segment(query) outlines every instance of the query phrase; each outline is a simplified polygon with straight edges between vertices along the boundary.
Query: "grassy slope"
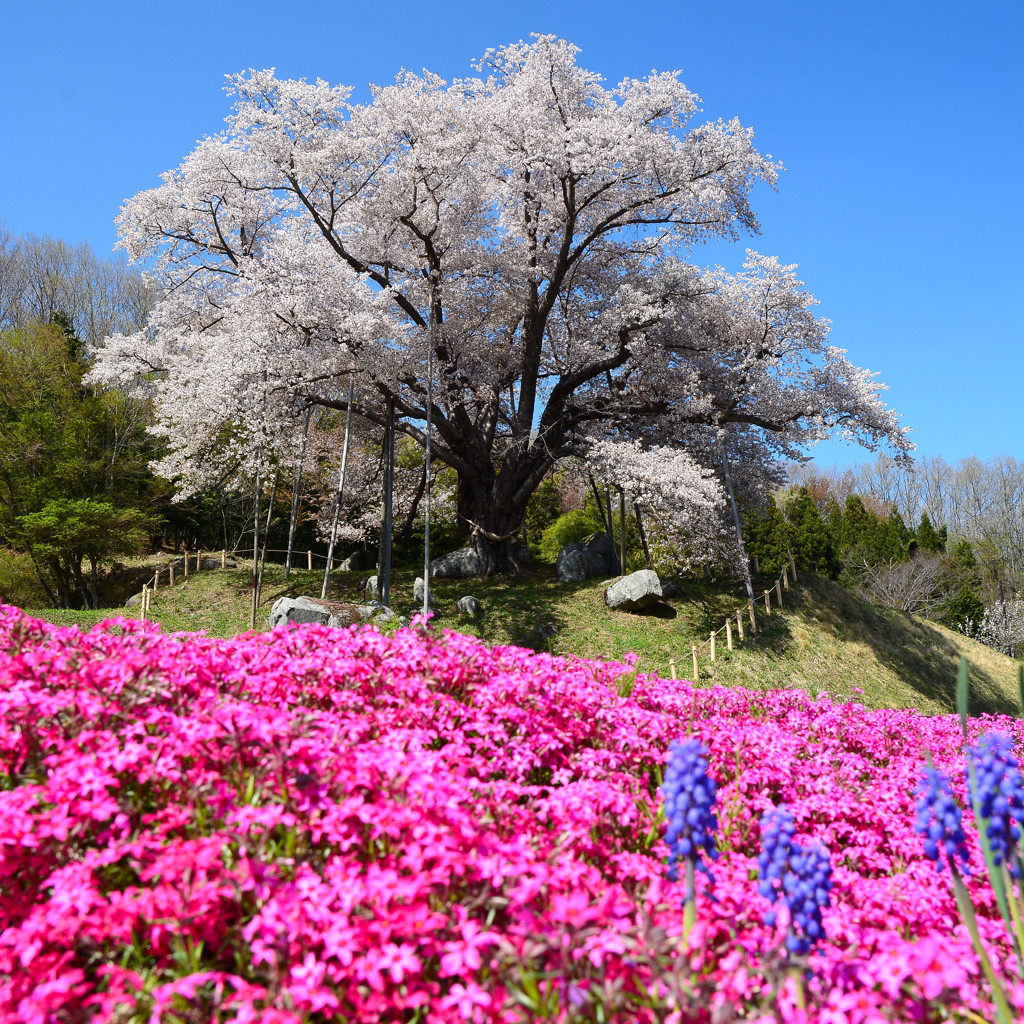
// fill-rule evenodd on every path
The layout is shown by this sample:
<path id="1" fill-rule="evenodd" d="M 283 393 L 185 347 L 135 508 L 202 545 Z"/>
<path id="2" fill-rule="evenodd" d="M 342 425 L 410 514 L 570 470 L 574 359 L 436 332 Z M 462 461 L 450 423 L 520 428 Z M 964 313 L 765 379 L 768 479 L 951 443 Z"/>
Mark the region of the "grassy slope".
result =
<path id="1" fill-rule="evenodd" d="M 972 712 L 1017 712 L 1016 662 L 937 624 L 880 609 L 826 579 L 803 573 L 799 585 L 784 594 L 784 608 L 767 620 L 761 615 L 759 633 L 728 653 L 724 633 L 718 637 L 718 658 L 712 666 L 703 648 L 700 683 L 759 688 L 794 687 L 859 700 L 871 707 L 916 708 L 927 713 L 953 711 L 956 666 L 961 655 L 969 657 L 972 679 Z M 654 614 L 640 616 L 606 609 L 600 580 L 582 584 L 559 584 L 551 567 L 537 567 L 518 577 L 465 581 L 434 581 L 433 593 L 441 611 L 439 623 L 496 644 L 511 643 L 560 654 L 620 660 L 631 650 L 640 656 L 639 670 L 667 676 L 673 658 L 680 678 L 692 676 L 691 647 L 743 605 L 740 595 L 715 587 L 684 582 L 677 597 Z M 211 636 L 230 636 L 248 629 L 252 563 L 248 569 L 205 571 L 170 589 L 162 588 L 154 598 L 151 615 L 167 632 L 205 630 Z M 283 594 L 319 594 L 323 573 L 298 571 L 286 582 L 281 566 L 268 565 L 257 629 L 265 628 L 270 604 Z M 114 614 L 135 615 L 135 611 L 59 612 L 46 609 L 31 613 L 61 624 L 79 623 L 83 628 Z M 360 601 L 364 573 L 335 573 L 328 596 L 335 600 Z M 414 571 L 397 571 L 392 588 L 392 606 L 402 615 L 409 615 Z M 477 622 L 462 620 L 453 603 L 466 592 L 476 595 L 486 610 Z"/>

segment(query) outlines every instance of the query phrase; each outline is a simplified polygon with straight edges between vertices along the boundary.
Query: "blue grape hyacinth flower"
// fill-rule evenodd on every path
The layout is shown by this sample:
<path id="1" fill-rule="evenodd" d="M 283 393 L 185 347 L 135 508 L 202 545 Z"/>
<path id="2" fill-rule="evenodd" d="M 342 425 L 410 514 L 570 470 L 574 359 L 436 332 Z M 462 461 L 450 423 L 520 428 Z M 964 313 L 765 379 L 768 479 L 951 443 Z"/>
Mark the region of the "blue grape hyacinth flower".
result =
<path id="1" fill-rule="evenodd" d="M 761 816 L 762 849 L 758 857 L 759 893 L 774 904 L 781 898 L 790 914 L 785 948 L 791 953 L 804 956 L 824 935 L 821 911 L 830 905 L 831 868 L 828 850 L 818 842 L 804 847 L 793 841 L 795 829 L 793 815 L 783 804 Z M 776 922 L 776 911 L 772 909 L 764 915 L 765 924 L 771 927 Z"/>
<path id="2" fill-rule="evenodd" d="M 710 870 L 700 857 L 703 853 L 711 860 L 716 860 L 718 855 L 714 839 L 718 821 L 713 810 L 716 799 L 716 782 L 707 774 L 708 752 L 697 738 L 672 741 L 662 791 L 665 801 L 665 813 L 668 824 L 665 840 L 669 850 L 668 878 L 672 881 L 677 881 L 679 864 L 688 863 L 711 877 Z M 689 903 L 695 899 L 690 872 L 685 900 Z"/>
<path id="3" fill-rule="evenodd" d="M 944 855 L 954 873 L 958 873 L 958 861 L 966 874 L 969 868 L 969 853 L 962 825 L 962 814 L 954 799 L 949 778 L 946 774 L 933 766 L 925 767 L 923 778 L 914 791 L 917 796 L 915 831 L 923 837 L 925 855 L 936 863 L 937 870 L 942 870 Z"/>
<path id="4" fill-rule="evenodd" d="M 974 776 L 972 794 L 977 814 L 988 822 L 986 832 L 994 865 L 998 867 L 1005 862 L 1011 876 L 1021 878 L 1020 850 L 1018 845 L 1024 823 L 1024 785 L 1014 751 L 1012 737 L 1001 733 L 991 733 L 982 736 L 977 745 L 968 749 L 969 763 Z M 968 770 L 967 779 L 970 787 L 972 772 Z"/>

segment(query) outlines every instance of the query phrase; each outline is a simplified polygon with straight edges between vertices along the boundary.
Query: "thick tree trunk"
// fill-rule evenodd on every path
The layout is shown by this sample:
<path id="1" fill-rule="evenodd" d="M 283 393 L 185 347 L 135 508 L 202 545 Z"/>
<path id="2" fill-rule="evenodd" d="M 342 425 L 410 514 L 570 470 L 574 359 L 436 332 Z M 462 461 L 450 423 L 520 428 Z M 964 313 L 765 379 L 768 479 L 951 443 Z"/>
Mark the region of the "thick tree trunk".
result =
<path id="1" fill-rule="evenodd" d="M 470 545 L 481 558 L 481 575 L 488 576 L 518 571 L 519 536 L 525 519 L 526 500 L 516 501 L 515 495 L 519 489 L 511 479 L 503 482 L 502 475 L 496 475 L 488 481 L 480 478 L 460 478 L 458 489 L 458 513 L 460 522 L 468 532 Z"/>

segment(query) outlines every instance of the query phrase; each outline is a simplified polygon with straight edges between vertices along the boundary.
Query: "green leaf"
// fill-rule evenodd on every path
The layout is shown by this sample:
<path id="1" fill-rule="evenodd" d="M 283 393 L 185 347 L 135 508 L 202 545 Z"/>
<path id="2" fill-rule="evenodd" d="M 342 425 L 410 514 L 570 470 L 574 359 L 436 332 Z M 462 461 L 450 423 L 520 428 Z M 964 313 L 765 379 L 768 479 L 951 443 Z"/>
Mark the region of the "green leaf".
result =
<path id="1" fill-rule="evenodd" d="M 975 776 L 973 763 L 968 756 L 967 761 L 969 790 L 968 795 L 971 808 L 976 824 L 988 876 L 1001 915 L 1006 926 L 1008 935 L 1013 937 L 1015 933 L 1011 918 L 1003 871 L 995 864 L 991 848 L 991 843 L 987 833 L 990 819 L 982 817 L 979 810 L 979 803 L 976 792 Z M 1019 963 L 1019 969 L 1024 966 Z"/>

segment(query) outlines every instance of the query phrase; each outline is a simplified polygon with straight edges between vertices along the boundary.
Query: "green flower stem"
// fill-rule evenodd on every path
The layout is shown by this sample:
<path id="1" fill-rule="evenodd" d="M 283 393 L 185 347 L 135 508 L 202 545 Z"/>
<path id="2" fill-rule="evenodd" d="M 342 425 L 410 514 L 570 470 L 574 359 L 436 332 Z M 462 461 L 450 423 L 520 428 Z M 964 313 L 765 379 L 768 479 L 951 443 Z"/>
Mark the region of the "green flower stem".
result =
<path id="1" fill-rule="evenodd" d="M 793 979 L 795 983 L 795 994 L 798 1007 L 802 1012 L 806 1012 L 806 997 L 804 985 L 803 968 L 793 965 L 790 969 L 790 975 Z"/>
<path id="2" fill-rule="evenodd" d="M 1008 864 L 1005 860 L 1001 868 L 1014 928 L 1013 940 L 1017 958 L 1018 974 L 1024 978 L 1024 877 L 1018 880 L 1015 895 L 1012 877 L 1010 876 Z"/>
<path id="3" fill-rule="evenodd" d="M 971 936 L 972 942 L 991 987 L 996 1007 L 999 1024 L 1015 1024 L 1015 1018 L 1006 994 L 997 976 L 982 942 L 974 909 L 969 894 L 957 868 L 950 862 L 955 897 L 963 920 Z"/>
<path id="4" fill-rule="evenodd" d="M 684 903 L 683 934 L 684 944 L 687 939 L 696 921 L 695 869 L 693 860 L 687 856 L 685 863 L 685 880 L 687 897 Z"/>

